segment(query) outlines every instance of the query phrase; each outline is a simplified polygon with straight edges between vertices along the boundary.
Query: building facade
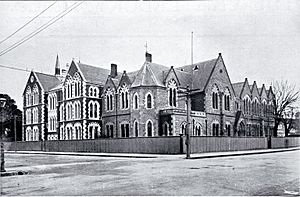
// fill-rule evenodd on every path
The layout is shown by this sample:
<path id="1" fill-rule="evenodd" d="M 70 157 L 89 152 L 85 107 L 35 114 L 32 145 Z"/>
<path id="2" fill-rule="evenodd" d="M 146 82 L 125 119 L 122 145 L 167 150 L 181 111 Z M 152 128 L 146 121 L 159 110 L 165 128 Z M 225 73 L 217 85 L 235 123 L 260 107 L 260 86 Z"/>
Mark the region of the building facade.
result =
<path id="1" fill-rule="evenodd" d="M 191 134 L 195 136 L 264 136 L 272 134 L 273 121 L 272 108 L 272 100 L 274 95 L 271 87 L 267 90 L 265 86 L 258 88 L 255 81 L 250 86 L 246 77 L 245 82 L 232 83 L 220 53 L 217 58 L 210 60 L 176 68 L 163 66 L 152 62 L 152 55 L 146 51 L 145 61 L 139 70 L 132 72 L 118 72 L 117 64 L 111 64 L 111 71 L 104 69 L 72 61 L 66 73 L 61 75 L 58 59 L 56 61 L 56 70 L 50 87 L 48 80 L 46 89 L 45 80 L 35 81 L 28 81 L 24 92 L 24 140 L 63 140 L 109 138 L 172 136 L 185 135 L 186 125 L 187 125 L 186 94 L 188 90 L 191 96 Z M 27 122 L 27 117 L 33 118 L 33 110 L 38 111 L 39 117 L 37 125 L 40 130 L 33 132 L 34 122 Z M 35 105 L 25 105 L 31 102 L 33 93 L 38 91 L 41 106 L 37 110 Z M 28 137 L 30 132 L 39 137 Z M 32 72 L 29 77 L 39 75 L 35 72 Z"/>

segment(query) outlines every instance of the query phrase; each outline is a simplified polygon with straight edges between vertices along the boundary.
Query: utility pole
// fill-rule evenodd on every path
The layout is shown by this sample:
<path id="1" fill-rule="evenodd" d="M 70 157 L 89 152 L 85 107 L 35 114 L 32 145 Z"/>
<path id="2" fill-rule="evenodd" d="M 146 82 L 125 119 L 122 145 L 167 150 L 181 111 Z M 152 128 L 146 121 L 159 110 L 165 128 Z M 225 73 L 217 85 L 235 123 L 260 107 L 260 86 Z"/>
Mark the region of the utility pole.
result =
<path id="1" fill-rule="evenodd" d="M 190 159 L 191 149 L 191 144 L 190 140 L 191 142 L 190 135 L 190 123 L 191 107 L 191 103 L 190 90 L 188 86 L 187 88 L 187 96 L 186 94 L 187 98 L 187 118 L 186 135 L 186 159 Z"/>

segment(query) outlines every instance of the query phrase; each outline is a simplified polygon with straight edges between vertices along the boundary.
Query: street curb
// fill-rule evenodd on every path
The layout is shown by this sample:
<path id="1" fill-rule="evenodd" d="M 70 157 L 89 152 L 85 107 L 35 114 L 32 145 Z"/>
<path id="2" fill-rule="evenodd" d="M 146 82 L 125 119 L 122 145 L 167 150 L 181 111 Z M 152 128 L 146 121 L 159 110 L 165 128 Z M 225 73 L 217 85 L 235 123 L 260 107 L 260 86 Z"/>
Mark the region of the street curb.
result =
<path id="1" fill-rule="evenodd" d="M 6 151 L 5 153 L 10 154 L 34 154 L 51 155 L 60 155 L 77 156 L 88 156 L 105 157 L 111 157 L 128 158 L 159 158 L 156 156 L 145 156 L 129 155 L 107 155 L 93 154 L 77 153 L 72 154 L 66 153 L 60 153 L 44 152 L 33 152 L 35 151 L 29 152 L 14 152 L 16 151 L 10 152 Z"/>
<path id="2" fill-rule="evenodd" d="M 252 152 L 242 153 L 223 154 L 222 156 L 222 154 L 218 155 L 212 155 L 191 157 L 190 159 L 202 159 L 211 158 L 226 157 L 241 156 L 252 155 L 259 154 L 276 153 L 282 152 L 293 151 L 300 150 L 300 148 L 291 148 L 293 149 L 289 148 L 291 149 L 287 149 L 281 150 L 283 149 L 277 150 L 275 149 L 271 151 Z"/>

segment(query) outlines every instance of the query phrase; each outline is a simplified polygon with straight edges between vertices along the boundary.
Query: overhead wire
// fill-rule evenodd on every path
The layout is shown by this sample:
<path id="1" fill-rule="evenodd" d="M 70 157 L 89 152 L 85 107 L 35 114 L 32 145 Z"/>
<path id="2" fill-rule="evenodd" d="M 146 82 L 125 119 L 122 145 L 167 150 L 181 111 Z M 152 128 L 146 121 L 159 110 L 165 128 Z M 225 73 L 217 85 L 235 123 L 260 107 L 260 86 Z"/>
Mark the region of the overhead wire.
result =
<path id="1" fill-rule="evenodd" d="M 54 17 L 49 21 L 31 33 L 24 37 L 19 41 L 15 43 L 9 47 L 4 50 L 0 52 L 0 56 L 2 56 L 7 53 L 19 46 L 33 37 L 44 30 L 57 21 L 76 8 L 84 2 L 85 1 L 79 2 L 81 3 L 76 2 L 59 14 Z"/>
<path id="2" fill-rule="evenodd" d="M 21 71 L 30 72 L 30 71 L 26 69 L 16 68 L 18 67 L 9 66 L 1 65 L 0 63 L 0 67 L 7 68 L 9 69 Z"/>
<path id="3" fill-rule="evenodd" d="M 24 28 L 37 18 L 42 14 L 49 9 L 58 2 L 56 1 L 50 5 L 45 9 L 29 21 L 19 28 L 14 32 L 1 41 L 0 40 L 0 44 L 1 44 L 6 41 L 6 40 L 10 38 L 18 32 Z"/>

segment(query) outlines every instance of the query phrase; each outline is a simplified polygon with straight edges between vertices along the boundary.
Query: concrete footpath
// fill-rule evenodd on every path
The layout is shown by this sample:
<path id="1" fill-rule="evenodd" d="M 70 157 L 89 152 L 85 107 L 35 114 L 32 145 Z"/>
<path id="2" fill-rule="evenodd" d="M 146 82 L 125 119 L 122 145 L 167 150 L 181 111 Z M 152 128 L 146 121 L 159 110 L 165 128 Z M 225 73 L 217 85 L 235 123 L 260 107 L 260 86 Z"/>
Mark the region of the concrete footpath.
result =
<path id="1" fill-rule="evenodd" d="M 55 155 L 59 155 L 80 156 L 87 156 L 108 157 L 112 157 L 133 158 L 169 158 L 178 159 L 182 158 L 183 159 L 185 158 L 185 154 L 170 155 L 166 154 L 148 154 L 126 153 L 97 153 L 75 152 L 54 152 L 32 151 L 5 151 L 5 154 L 36 154 Z M 247 155 L 260 154 L 275 153 L 280 152 L 291 151 L 300 150 L 300 147 L 292 147 L 294 148 L 272 149 L 248 150 L 242 151 L 235 151 L 219 152 L 197 153 L 192 153 L 191 155 L 191 159 L 197 159 L 214 158 L 221 157 L 240 156 Z"/>

